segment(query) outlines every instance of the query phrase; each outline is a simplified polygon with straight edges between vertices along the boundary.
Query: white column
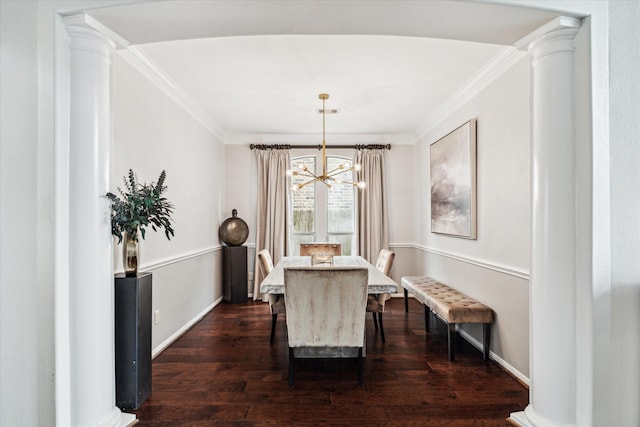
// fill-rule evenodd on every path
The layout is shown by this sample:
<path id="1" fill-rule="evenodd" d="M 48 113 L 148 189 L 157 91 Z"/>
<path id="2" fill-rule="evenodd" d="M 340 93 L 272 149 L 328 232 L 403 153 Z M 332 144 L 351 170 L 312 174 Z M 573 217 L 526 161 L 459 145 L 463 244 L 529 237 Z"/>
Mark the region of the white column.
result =
<path id="1" fill-rule="evenodd" d="M 135 416 L 122 413 L 115 405 L 114 341 L 114 308 L 112 250 L 109 206 L 105 195 L 108 190 L 111 115 L 110 110 L 110 66 L 114 43 L 99 32 L 76 21 L 69 21 L 66 27 L 70 40 L 70 82 L 69 219 L 69 354 L 70 420 L 72 426 L 124 426 L 135 420 Z"/>
<path id="2" fill-rule="evenodd" d="M 560 27 L 538 36 L 528 45 L 532 61 L 532 232 L 530 288 L 530 403 L 523 413 L 512 414 L 512 418 L 523 426 L 577 426 L 576 385 L 577 354 L 576 349 L 576 214 L 574 107 L 574 39 L 578 29 Z"/>

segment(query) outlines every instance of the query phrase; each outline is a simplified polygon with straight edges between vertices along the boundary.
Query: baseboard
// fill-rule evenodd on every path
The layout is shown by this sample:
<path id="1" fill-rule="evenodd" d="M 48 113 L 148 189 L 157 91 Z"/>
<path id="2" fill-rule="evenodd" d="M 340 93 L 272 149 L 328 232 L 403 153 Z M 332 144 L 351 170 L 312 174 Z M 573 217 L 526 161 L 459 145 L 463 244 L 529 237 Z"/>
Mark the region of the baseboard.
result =
<path id="1" fill-rule="evenodd" d="M 160 345 L 153 349 L 152 354 L 152 359 L 158 356 L 163 351 L 172 344 L 192 327 L 206 315 L 214 308 L 222 302 L 223 298 L 222 296 L 215 301 L 192 319 L 186 324 L 160 344 Z"/>
<path id="2" fill-rule="evenodd" d="M 509 417 L 506 419 L 508 423 L 515 427 L 524 427 L 514 419 L 511 417 Z"/>
<path id="3" fill-rule="evenodd" d="M 489 358 L 496 362 L 500 366 L 525 386 L 530 388 L 530 379 L 515 368 L 495 353 L 491 351 L 489 353 Z M 458 334 L 479 350 L 482 352 L 483 350 L 483 344 L 481 343 L 468 333 L 465 331 L 457 327 Z"/>

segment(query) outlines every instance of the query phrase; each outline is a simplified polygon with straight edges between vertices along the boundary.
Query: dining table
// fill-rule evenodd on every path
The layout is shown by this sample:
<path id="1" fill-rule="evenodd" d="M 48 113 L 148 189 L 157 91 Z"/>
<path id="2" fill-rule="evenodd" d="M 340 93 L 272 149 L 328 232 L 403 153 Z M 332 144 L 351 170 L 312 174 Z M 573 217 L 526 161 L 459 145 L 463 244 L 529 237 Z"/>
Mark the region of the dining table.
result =
<path id="1" fill-rule="evenodd" d="M 319 268 L 335 266 L 354 267 L 368 267 L 368 294 L 392 294 L 397 292 L 398 286 L 394 280 L 387 276 L 361 256 L 333 256 L 331 263 L 313 265 Z M 312 266 L 311 256 L 285 256 L 277 263 L 272 271 L 265 277 L 260 286 L 260 293 L 265 294 L 284 294 L 284 269 L 287 267 L 308 266 Z"/>

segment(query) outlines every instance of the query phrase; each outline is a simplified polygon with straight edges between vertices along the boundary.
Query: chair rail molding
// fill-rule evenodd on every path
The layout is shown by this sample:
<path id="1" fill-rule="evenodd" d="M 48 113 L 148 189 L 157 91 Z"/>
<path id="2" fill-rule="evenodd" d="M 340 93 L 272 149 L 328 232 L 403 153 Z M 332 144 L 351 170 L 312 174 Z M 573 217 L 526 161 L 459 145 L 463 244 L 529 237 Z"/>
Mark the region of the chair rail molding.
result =
<path id="1" fill-rule="evenodd" d="M 427 246 L 419 245 L 414 245 L 415 248 L 420 250 L 426 252 L 442 256 L 459 261 L 474 265 L 483 268 L 520 278 L 526 280 L 530 280 L 530 272 L 524 269 L 494 262 L 449 251 Z"/>
<path id="2" fill-rule="evenodd" d="M 140 270 L 155 270 L 173 264 L 185 261 L 194 258 L 206 255 L 212 253 L 216 252 L 221 251 L 223 245 L 216 245 L 194 251 L 186 252 L 170 257 L 165 258 L 148 263 L 145 263 L 140 266 Z M 119 272 L 124 272 L 122 271 L 116 271 Z"/>

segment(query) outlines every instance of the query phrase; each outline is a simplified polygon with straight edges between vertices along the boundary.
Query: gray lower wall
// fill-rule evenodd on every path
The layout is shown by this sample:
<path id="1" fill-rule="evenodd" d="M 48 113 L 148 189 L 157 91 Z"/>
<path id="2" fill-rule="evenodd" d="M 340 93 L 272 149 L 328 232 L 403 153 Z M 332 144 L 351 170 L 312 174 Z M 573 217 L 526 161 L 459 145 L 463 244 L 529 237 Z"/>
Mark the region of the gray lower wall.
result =
<path id="1" fill-rule="evenodd" d="M 216 247 L 201 254 L 197 254 L 184 259 L 169 262 L 164 265 L 145 269 L 153 273 L 153 287 L 152 310 L 159 311 L 160 321 L 152 326 L 152 347 L 154 357 L 163 350 L 208 312 L 220 301 L 222 294 L 222 254 L 221 247 Z"/>

